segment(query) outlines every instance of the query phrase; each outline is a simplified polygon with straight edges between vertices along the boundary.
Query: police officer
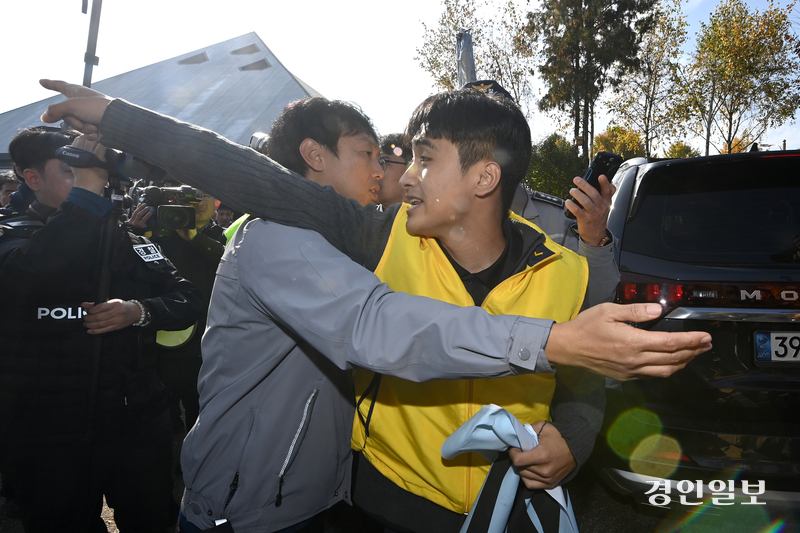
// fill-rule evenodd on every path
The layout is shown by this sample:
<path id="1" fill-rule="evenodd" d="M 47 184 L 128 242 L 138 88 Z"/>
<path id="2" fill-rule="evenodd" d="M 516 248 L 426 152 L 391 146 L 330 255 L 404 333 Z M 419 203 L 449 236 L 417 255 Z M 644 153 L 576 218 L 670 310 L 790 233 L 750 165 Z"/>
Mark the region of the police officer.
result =
<path id="1" fill-rule="evenodd" d="M 72 141 L 73 132 L 25 130 L 8 147 L 17 172 L 34 193 L 37 199 L 25 215 L 0 221 L 0 292 L 11 305 L 0 306 L 0 456 L 15 489 L 26 532 L 67 532 L 106 531 L 100 515 L 103 494 L 115 513 L 115 520 L 121 531 L 159 531 L 176 522 L 171 492 L 171 436 L 166 396 L 156 374 L 154 351 L 156 330 L 184 329 L 194 323 L 200 314 L 201 298 L 198 288 L 180 277 L 156 247 L 117 222 L 112 203 L 101 195 L 108 177 L 101 169 L 74 169 L 75 175 L 55 157 L 55 149 Z M 105 225 L 110 233 L 107 270 L 102 267 L 101 228 Z M 99 280 L 106 275 L 110 281 L 108 301 L 100 303 L 97 299 Z M 101 158 L 106 150 L 80 136 L 73 144 L 93 150 Z M 47 219 L 44 225 L 16 232 L 14 223 Z"/>
<path id="2" fill-rule="evenodd" d="M 160 246 L 164 254 L 176 267 L 180 274 L 200 288 L 203 295 L 203 312 L 200 319 L 191 329 L 172 336 L 160 334 L 158 345 L 158 360 L 159 374 L 168 392 L 173 433 L 180 434 L 193 426 L 199 414 L 198 376 L 201 365 L 201 340 L 206 324 L 206 319 L 217 268 L 224 252 L 226 240 L 223 229 L 212 217 L 215 212 L 215 198 L 205 193 L 201 201 L 193 205 L 195 210 L 195 228 L 160 230 L 151 239 Z M 131 221 L 134 231 L 141 232 L 145 230 L 153 212 L 146 204 L 142 203 L 132 212 Z M 181 415 L 181 402 L 185 412 L 185 427 Z"/>
<path id="3" fill-rule="evenodd" d="M 529 192 L 520 184 L 516 191 L 511 208 L 513 212 L 535 224 L 546 231 L 551 238 L 559 244 L 574 251 L 579 251 L 579 244 L 581 237 L 578 223 L 566 216 L 567 210 L 565 200 L 556 196 L 537 191 Z M 600 240 L 596 242 L 586 242 L 591 246 L 605 246 L 613 241 L 612 234 L 604 227 L 607 216 L 607 211 L 599 224 L 602 228 Z"/>

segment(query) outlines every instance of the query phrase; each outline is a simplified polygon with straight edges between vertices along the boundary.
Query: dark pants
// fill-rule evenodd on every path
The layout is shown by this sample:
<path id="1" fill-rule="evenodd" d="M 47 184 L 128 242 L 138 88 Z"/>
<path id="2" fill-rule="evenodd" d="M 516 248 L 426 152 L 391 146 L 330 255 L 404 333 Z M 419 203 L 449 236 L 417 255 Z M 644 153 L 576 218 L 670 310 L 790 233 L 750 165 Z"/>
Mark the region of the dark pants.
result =
<path id="1" fill-rule="evenodd" d="M 195 357 L 172 356 L 165 350 L 160 352 L 158 367 L 159 375 L 168 392 L 172 426 L 175 431 L 183 431 L 183 423 L 180 418 L 181 414 L 180 403 L 182 401 L 185 412 L 186 431 L 192 428 L 199 414 L 199 396 L 197 388 L 197 382 L 202 360 L 199 354 Z"/>
<path id="2" fill-rule="evenodd" d="M 91 445 L 58 445 L 10 448 L 7 458 L 8 473 L 14 484 L 16 500 L 21 508 L 23 523 L 26 533 L 59 533 L 107 531 L 100 516 L 103 494 L 114 513 L 115 521 L 121 533 L 132 533 L 161 531 L 177 522 L 177 507 L 172 496 L 173 479 L 171 474 L 172 440 L 167 410 L 158 416 L 134 427 L 128 427 L 122 435 L 101 436 Z"/>

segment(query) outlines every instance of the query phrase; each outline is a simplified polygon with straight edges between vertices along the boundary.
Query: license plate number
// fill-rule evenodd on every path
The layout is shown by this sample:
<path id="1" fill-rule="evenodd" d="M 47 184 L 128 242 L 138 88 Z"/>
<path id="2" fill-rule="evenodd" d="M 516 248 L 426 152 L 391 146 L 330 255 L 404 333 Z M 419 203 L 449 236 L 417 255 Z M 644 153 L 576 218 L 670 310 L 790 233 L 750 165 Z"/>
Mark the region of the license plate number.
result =
<path id="1" fill-rule="evenodd" d="M 756 332 L 755 336 L 756 358 L 757 361 L 785 362 L 795 362 L 800 363 L 800 332 Z"/>

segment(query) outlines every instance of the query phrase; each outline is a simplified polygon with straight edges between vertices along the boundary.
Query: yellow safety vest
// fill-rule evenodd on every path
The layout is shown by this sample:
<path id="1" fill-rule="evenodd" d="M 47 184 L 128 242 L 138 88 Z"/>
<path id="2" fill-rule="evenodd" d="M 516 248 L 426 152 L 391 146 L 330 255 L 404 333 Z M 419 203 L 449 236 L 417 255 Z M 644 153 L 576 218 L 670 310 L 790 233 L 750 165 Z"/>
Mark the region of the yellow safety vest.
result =
<path id="1" fill-rule="evenodd" d="M 488 473 L 491 464 L 477 454 L 464 454 L 452 460 L 444 460 L 439 452 L 445 439 L 487 403 L 501 405 L 525 423 L 549 419 L 549 407 L 555 386 L 554 374 L 525 374 L 497 379 L 441 380 L 418 383 L 383 375 L 378 391 L 377 402 L 369 421 L 370 438 L 365 440 L 365 429 L 356 412 L 352 445 L 355 450 L 360 450 L 375 468 L 400 487 L 457 513 L 468 513 Z M 502 282 L 489 293 L 481 306 L 492 315 L 512 314 L 567 322 L 579 313 L 588 281 L 588 268 L 585 259 L 547 239 L 534 250 L 533 259 L 539 254 L 543 258 Z M 407 204 L 398 211 L 386 248 L 375 273 L 394 290 L 434 298 L 462 306 L 473 306 L 474 302 L 454 269 L 435 239 L 415 237 L 408 234 L 405 228 Z M 354 372 L 356 397 L 361 398 L 375 374 L 357 368 Z M 358 408 L 365 420 L 373 399 L 370 392 Z M 528 222 L 512 214 L 513 218 L 538 229 Z"/>

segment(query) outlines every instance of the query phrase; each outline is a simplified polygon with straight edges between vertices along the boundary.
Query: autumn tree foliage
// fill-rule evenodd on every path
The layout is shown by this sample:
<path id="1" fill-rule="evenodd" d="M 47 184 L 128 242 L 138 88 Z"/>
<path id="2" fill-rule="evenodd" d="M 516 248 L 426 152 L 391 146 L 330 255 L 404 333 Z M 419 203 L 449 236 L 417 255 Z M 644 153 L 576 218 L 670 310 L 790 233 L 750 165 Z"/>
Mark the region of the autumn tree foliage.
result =
<path id="1" fill-rule="evenodd" d="M 533 144 L 531 161 L 525 180 L 529 188 L 564 198 L 569 198 L 569 191 L 573 186 L 572 179 L 576 176 L 582 176 L 586 170 L 586 162 L 580 157 L 577 147 L 559 134 L 554 133 L 541 141 Z"/>
<path id="2" fill-rule="evenodd" d="M 583 156 L 587 156 L 593 130 L 594 107 L 608 83 L 617 84 L 624 73 L 638 68 L 639 62 L 637 55 L 642 36 L 649 31 L 653 23 L 652 8 L 656 0 L 621 0 L 614 2 L 603 0 L 542 0 L 540 10 L 528 14 L 528 32 L 541 42 L 540 57 L 542 62 L 538 69 L 547 89 L 539 102 L 539 108 L 543 111 L 567 113 L 573 126 L 574 137 L 584 147 Z"/>
<path id="3" fill-rule="evenodd" d="M 613 126 L 604 132 L 597 135 L 594 140 L 594 147 L 595 152 L 604 151 L 620 154 L 625 160 L 636 157 L 642 157 L 646 156 L 644 144 L 640 136 L 637 131 L 628 129 L 618 126 Z"/>
<path id="4" fill-rule="evenodd" d="M 435 26 L 429 27 L 422 22 L 424 31 L 423 44 L 415 50 L 421 67 L 432 76 L 436 88 L 443 90 L 456 89 L 458 80 L 455 53 L 457 33 L 463 29 L 469 29 L 473 42 L 473 50 L 477 79 L 496 79 L 526 112 L 533 103 L 532 78 L 535 55 L 535 43 L 524 29 L 525 25 L 524 17 L 511 0 L 504 3 L 486 2 L 483 8 L 473 0 L 443 0 L 443 12 Z"/>
<path id="5" fill-rule="evenodd" d="M 682 141 L 676 141 L 670 145 L 664 153 L 664 157 L 677 159 L 682 158 L 697 157 L 701 154 L 690 145 Z"/>
<path id="6" fill-rule="evenodd" d="M 655 155 L 658 146 L 681 131 L 681 121 L 676 114 L 676 74 L 680 65 L 681 49 L 687 39 L 687 23 L 681 11 L 680 0 L 667 0 L 656 7 L 653 29 L 643 37 L 638 53 L 639 67 L 636 71 L 625 74 L 607 104 L 612 123 L 639 134 L 647 157 Z"/>
<path id="7" fill-rule="evenodd" d="M 800 59 L 797 36 L 792 32 L 790 16 L 794 3 L 784 8 L 775 7 L 771 2 L 765 11 L 752 10 L 741 0 L 724 0 L 701 28 L 692 60 L 682 73 L 680 110 L 693 133 L 705 140 L 705 154 L 709 155 L 711 145 L 721 153 L 736 152 L 736 139 L 758 140 L 768 128 L 775 128 L 793 118 L 800 101 Z"/>

